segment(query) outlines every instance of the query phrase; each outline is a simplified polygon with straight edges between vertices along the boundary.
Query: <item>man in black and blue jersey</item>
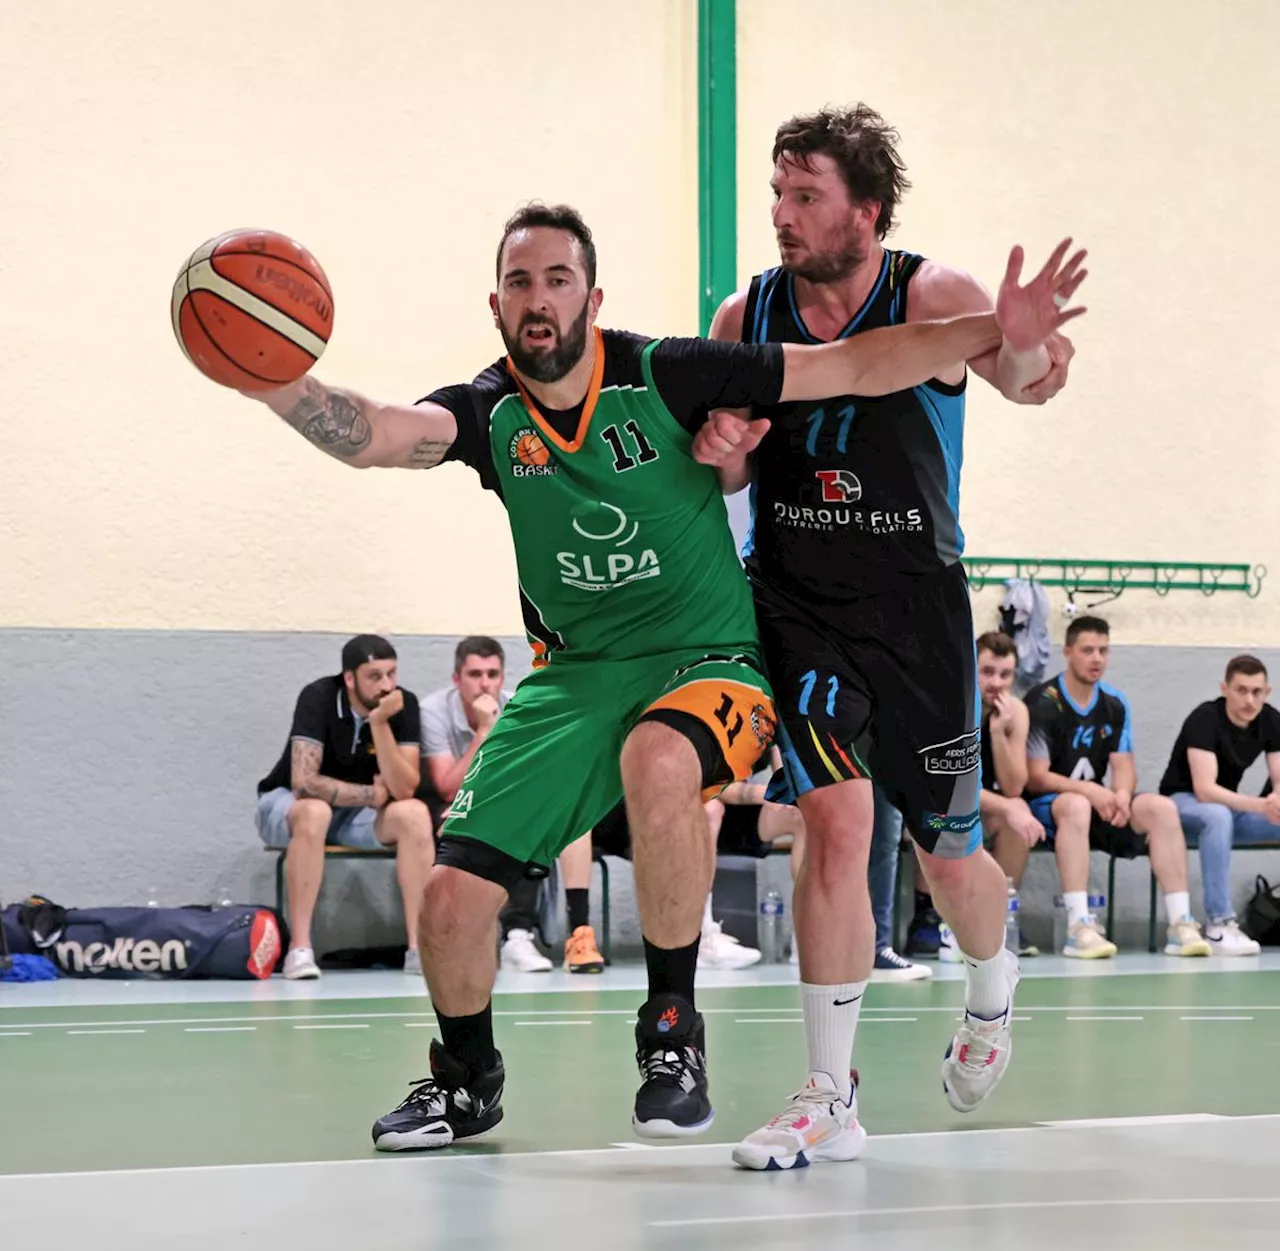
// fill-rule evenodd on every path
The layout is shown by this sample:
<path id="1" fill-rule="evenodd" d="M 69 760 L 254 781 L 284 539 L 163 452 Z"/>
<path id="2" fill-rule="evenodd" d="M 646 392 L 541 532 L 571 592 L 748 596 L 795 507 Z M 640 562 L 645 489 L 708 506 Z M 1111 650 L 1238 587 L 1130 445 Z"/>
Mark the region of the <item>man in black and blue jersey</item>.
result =
<path id="1" fill-rule="evenodd" d="M 957 509 L 967 366 L 957 361 L 924 385 L 876 399 L 855 395 L 716 415 L 698 436 L 694 455 L 718 468 L 726 493 L 752 483 L 754 526 L 746 561 L 778 711 L 787 785 L 796 794 L 810 838 L 794 904 L 810 1077 L 783 1113 L 738 1146 L 733 1158 L 745 1167 L 766 1169 L 856 1156 L 866 1135 L 858 1126 L 849 1066 L 859 1009 L 874 962 L 874 925 L 866 884 L 875 781 L 906 820 L 939 911 L 956 936 L 966 967 L 966 1015 L 943 1059 L 942 1078 L 948 1101 L 959 1111 L 973 1110 L 998 1082 L 1008 1061 L 1016 959 L 1003 951 L 1006 877 L 981 844 L 979 718 L 972 619 Z M 873 109 L 861 105 L 791 119 L 778 129 L 773 152 L 773 220 L 782 260 L 723 303 L 713 323 L 712 337 L 745 342 L 820 343 L 895 325 L 995 309 L 1004 342 L 969 365 L 1014 403 L 1042 403 L 1063 386 L 1072 347 L 1049 326 L 1000 316 L 1019 302 L 1019 293 L 1050 284 L 1070 249 L 1068 239 L 1026 288 L 1020 286 L 1022 252 L 1015 249 L 997 301 L 970 275 L 883 244 L 907 183 L 895 133 Z M 1054 294 L 1061 307 L 1084 278 L 1081 252 L 1062 269 L 1070 280 Z"/>

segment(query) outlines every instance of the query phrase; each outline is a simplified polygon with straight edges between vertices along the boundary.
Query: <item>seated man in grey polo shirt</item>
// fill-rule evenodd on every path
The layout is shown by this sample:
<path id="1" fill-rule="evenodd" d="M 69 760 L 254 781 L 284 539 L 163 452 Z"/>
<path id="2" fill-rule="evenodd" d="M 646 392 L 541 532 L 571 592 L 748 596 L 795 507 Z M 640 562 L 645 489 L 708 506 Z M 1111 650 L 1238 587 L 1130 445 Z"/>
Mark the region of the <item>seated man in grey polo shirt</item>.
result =
<path id="1" fill-rule="evenodd" d="M 288 849 L 285 865 L 291 939 L 282 974 L 289 979 L 320 977 L 312 948 L 311 923 L 323 876 L 325 843 L 355 848 L 394 847 L 408 935 L 406 973 L 421 973 L 416 926 L 426 880 L 434 858 L 430 818 L 424 804 L 414 796 L 420 782 L 418 699 L 412 692 L 399 687 L 395 648 L 377 635 L 358 635 L 342 648 L 342 673 L 321 678 L 307 685 L 298 696 L 288 742 L 272 771 L 258 785 L 257 829 L 267 847 Z"/>
<path id="2" fill-rule="evenodd" d="M 500 642 L 488 636 L 468 636 L 457 644 L 452 684 L 425 697 L 422 704 L 422 753 L 425 764 L 423 782 L 418 793 L 431 811 L 434 828 L 438 831 L 466 773 L 512 694 L 503 688 L 506 658 Z M 597 973 L 604 968 L 589 921 L 588 907 L 592 844 L 588 835 L 566 848 L 558 863 L 565 882 L 569 937 L 565 944 L 564 968 L 572 973 Z M 499 919 L 502 930 L 501 965 L 510 972 L 546 972 L 553 964 L 533 943 L 538 922 L 538 882 L 524 880 L 515 887 Z"/>

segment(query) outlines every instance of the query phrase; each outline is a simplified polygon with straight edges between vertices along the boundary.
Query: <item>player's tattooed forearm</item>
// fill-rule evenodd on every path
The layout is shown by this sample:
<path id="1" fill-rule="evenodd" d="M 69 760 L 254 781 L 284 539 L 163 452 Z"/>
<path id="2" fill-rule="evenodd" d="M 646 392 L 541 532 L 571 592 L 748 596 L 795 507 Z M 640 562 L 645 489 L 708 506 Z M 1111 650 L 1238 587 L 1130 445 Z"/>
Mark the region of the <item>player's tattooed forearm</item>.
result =
<path id="1" fill-rule="evenodd" d="M 283 415 L 285 421 L 320 449 L 337 458 L 352 459 L 366 448 L 372 437 L 370 425 L 360 406 L 349 397 L 328 389 L 309 377 L 304 383 L 306 393 L 302 399 Z"/>
<path id="2" fill-rule="evenodd" d="M 438 465 L 451 446 L 451 442 L 425 438 L 416 442 L 406 462 L 408 468 L 430 468 Z"/>

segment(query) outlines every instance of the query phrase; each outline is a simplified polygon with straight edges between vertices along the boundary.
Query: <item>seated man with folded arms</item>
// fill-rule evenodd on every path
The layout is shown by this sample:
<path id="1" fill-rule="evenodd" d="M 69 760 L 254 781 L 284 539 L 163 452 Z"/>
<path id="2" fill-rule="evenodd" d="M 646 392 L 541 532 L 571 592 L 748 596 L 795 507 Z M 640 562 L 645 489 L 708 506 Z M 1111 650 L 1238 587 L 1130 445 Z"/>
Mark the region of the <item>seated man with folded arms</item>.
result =
<path id="1" fill-rule="evenodd" d="M 418 918 L 427 874 L 434 860 L 431 819 L 424 803 L 414 797 L 419 784 L 419 706 L 415 694 L 398 686 L 395 647 L 377 635 L 358 635 L 342 647 L 342 673 L 323 677 L 307 685 L 297 699 L 289 740 L 276 766 L 258 785 L 257 829 L 267 847 L 288 849 L 285 866 L 291 940 L 282 973 L 288 980 L 320 977 L 312 945 L 311 924 L 323 876 L 325 843 L 354 848 L 394 847 L 408 940 L 405 971 L 421 974 L 417 938 Z"/>
<path id="2" fill-rule="evenodd" d="M 996 861 L 1019 889 L 1031 849 L 1046 838 L 1046 831 L 1023 797 L 1028 777 L 1027 748 L 1030 720 L 1026 705 L 1012 692 L 1017 660 L 1016 643 L 1006 634 L 993 630 L 977 638 L 978 680 L 982 709 L 981 735 L 982 787 L 980 794 L 980 813 L 984 831 Z M 1019 956 L 1029 957 L 1040 954 L 1019 931 Z"/>
<path id="3" fill-rule="evenodd" d="M 1178 809 L 1185 835 L 1198 839 L 1207 923 L 1205 936 L 1216 955 L 1258 955 L 1260 945 L 1240 930 L 1230 896 L 1230 860 L 1233 845 L 1280 842 L 1280 795 L 1274 794 L 1274 783 L 1280 779 L 1280 711 L 1267 702 L 1271 692 L 1265 665 L 1253 655 L 1239 655 L 1229 660 L 1219 698 L 1199 704 L 1184 721 L 1160 786 L 1161 794 L 1170 796 Z M 1264 753 L 1272 792 L 1255 798 L 1237 793 L 1244 774 Z"/>
<path id="4" fill-rule="evenodd" d="M 487 636 L 468 636 L 457 643 L 452 684 L 427 696 L 423 703 L 421 752 L 426 766 L 420 794 L 431 810 L 438 830 L 474 759 L 488 737 L 512 693 L 504 689 L 505 653 L 499 641 Z M 564 969 L 572 973 L 599 973 L 605 966 L 589 922 L 589 888 L 592 866 L 590 838 L 585 836 L 565 849 L 558 861 L 565 887 L 569 934 L 565 944 Z M 501 930 L 501 968 L 516 972 L 550 972 L 553 963 L 535 946 L 534 935 L 538 925 L 538 882 L 525 879 L 515 884 L 499 919 Z"/>
<path id="5" fill-rule="evenodd" d="M 980 739 L 982 783 L 979 808 L 985 843 L 1007 876 L 1020 888 L 1031 849 L 1046 837 L 1045 829 L 1022 797 L 1028 780 L 1027 745 L 1030 721 L 1026 705 L 1012 693 L 1017 661 L 1016 644 L 1006 633 L 994 631 L 982 634 L 976 641 L 978 685 L 982 708 Z M 916 913 L 909 928 L 908 953 L 937 954 L 942 962 L 956 963 L 962 960 L 950 931 L 941 923 L 917 868 Z M 1019 931 L 1019 957 L 1034 957 L 1040 953 Z"/>

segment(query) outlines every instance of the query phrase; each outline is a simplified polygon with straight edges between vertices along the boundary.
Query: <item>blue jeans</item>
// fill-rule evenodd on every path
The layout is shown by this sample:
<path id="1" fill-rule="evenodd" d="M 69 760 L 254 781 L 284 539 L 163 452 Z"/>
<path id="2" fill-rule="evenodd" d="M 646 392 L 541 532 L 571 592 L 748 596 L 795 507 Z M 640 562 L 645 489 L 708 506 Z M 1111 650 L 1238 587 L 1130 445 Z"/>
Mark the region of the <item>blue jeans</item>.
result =
<path id="1" fill-rule="evenodd" d="M 893 917 L 903 820 L 901 814 L 886 798 L 878 786 L 874 788 L 874 824 L 869 857 L 869 888 L 876 931 L 876 952 L 893 945 Z"/>
<path id="2" fill-rule="evenodd" d="M 1274 825 L 1261 813 L 1238 812 L 1216 803 L 1201 803 L 1192 793 L 1182 792 L 1172 796 L 1179 813 L 1184 832 L 1189 842 L 1194 838 L 1198 840 L 1203 882 L 1204 902 L 1207 920 L 1216 921 L 1234 918 L 1236 914 L 1231 904 L 1229 870 L 1232 845 L 1280 841 L 1280 826 Z"/>

